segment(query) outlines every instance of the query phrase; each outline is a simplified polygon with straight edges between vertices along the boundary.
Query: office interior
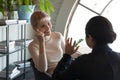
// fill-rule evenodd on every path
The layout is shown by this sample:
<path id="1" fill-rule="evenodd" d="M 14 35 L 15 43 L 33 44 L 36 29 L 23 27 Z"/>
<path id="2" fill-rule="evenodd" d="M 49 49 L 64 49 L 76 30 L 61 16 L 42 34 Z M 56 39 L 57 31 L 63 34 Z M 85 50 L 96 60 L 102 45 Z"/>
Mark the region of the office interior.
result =
<path id="1" fill-rule="evenodd" d="M 119 46 L 120 40 L 120 21 L 119 23 L 120 15 L 119 16 L 120 12 L 119 10 L 120 4 L 120 0 L 50 0 L 52 3 L 55 9 L 55 11 L 51 13 L 51 17 L 52 25 L 52 31 L 57 31 L 62 33 L 65 39 L 69 37 L 71 37 L 75 40 L 84 39 L 82 40 L 84 41 L 79 44 L 80 45 L 79 52 L 82 54 L 86 54 L 90 52 L 92 50 L 86 45 L 85 38 L 85 31 L 84 33 L 85 26 L 88 20 L 92 17 L 98 15 L 104 16 L 106 17 L 112 22 L 113 26 L 114 29 L 117 34 L 117 37 L 113 44 L 109 46 L 111 47 L 115 50 L 119 52 L 120 52 L 120 44 Z M 20 38 L 21 36 L 20 31 L 21 33 L 21 28 L 17 24 L 17 28 L 16 25 L 11 25 L 9 33 L 9 39 L 15 40 Z M 9 64 L 12 64 L 17 61 L 20 61 L 22 57 L 21 58 L 21 53 L 20 51 L 9 55 Z M 34 37 L 34 33 L 32 29 L 30 22 L 26 23 L 26 38 L 29 39 L 33 39 Z M 0 71 L 2 71 L 6 66 L 6 56 L 2 56 L 1 58 L 0 56 Z M 5 39 L 6 33 L 6 29 L 4 28 L 0 28 L 0 41 L 6 40 Z M 29 60 L 31 57 L 28 50 L 26 48 L 26 60 Z M 37 6 L 35 9 L 37 10 Z"/>

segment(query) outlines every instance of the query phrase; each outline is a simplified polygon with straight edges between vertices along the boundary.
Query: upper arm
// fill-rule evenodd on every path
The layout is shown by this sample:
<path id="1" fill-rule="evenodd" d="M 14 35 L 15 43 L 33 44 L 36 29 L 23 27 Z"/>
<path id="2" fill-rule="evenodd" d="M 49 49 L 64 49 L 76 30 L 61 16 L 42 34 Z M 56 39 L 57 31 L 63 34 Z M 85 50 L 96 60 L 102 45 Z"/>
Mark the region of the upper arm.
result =
<path id="1" fill-rule="evenodd" d="M 28 47 L 28 49 L 32 58 L 34 62 L 39 61 L 37 60 L 39 55 L 39 51 L 36 45 L 32 43 L 30 43 Z"/>

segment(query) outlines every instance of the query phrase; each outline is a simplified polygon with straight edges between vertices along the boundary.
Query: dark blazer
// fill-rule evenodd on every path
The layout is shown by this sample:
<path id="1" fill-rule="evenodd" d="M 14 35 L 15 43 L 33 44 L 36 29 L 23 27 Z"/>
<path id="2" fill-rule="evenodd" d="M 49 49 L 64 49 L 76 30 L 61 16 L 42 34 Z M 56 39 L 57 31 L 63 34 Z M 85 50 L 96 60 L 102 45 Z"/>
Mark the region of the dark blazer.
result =
<path id="1" fill-rule="evenodd" d="M 50 80 L 52 78 L 43 72 L 38 71 L 35 67 L 35 65 L 32 59 L 30 60 L 31 62 L 31 66 L 33 70 L 35 78 L 35 80 Z"/>
<path id="2" fill-rule="evenodd" d="M 99 46 L 92 50 L 92 52 L 88 54 L 82 55 L 76 59 L 71 63 L 71 56 L 70 56 L 66 54 L 63 57 L 56 68 L 52 77 L 55 80 L 120 80 L 120 53 L 115 52 L 110 49 L 107 45 L 101 45 L 103 46 Z"/>

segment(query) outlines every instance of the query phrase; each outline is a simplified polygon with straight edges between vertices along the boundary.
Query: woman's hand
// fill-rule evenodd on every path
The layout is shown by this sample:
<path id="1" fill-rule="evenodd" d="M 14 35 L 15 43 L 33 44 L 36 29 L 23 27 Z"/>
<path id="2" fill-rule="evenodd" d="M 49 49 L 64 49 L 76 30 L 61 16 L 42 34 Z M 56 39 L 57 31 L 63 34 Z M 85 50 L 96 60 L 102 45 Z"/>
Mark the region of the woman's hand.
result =
<path id="1" fill-rule="evenodd" d="M 74 45 L 76 44 L 76 41 L 74 41 L 73 43 L 72 38 L 68 38 L 66 41 L 65 50 L 65 54 L 72 55 L 73 54 L 78 50 L 79 46 Z"/>
<path id="2" fill-rule="evenodd" d="M 44 41 L 44 33 L 41 31 L 37 29 L 35 33 L 35 35 L 40 42 L 43 41 Z"/>

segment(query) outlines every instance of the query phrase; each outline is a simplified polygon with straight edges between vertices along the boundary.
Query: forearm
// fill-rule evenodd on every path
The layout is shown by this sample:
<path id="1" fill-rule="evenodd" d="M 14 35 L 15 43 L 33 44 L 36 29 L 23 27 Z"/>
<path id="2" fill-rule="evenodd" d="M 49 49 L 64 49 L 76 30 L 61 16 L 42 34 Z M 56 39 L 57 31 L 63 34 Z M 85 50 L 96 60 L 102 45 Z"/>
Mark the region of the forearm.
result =
<path id="1" fill-rule="evenodd" d="M 42 72 L 46 72 L 47 70 L 48 65 L 47 62 L 46 52 L 45 47 L 45 43 L 39 43 L 39 54 L 37 66 L 36 66 L 38 70 Z"/>
<path id="2" fill-rule="evenodd" d="M 63 58 L 61 59 L 56 68 L 54 71 L 53 75 L 52 76 L 53 79 L 55 80 L 59 80 L 62 76 L 62 75 L 67 68 L 68 68 L 72 61 L 72 57 L 70 55 L 64 54 Z"/>

